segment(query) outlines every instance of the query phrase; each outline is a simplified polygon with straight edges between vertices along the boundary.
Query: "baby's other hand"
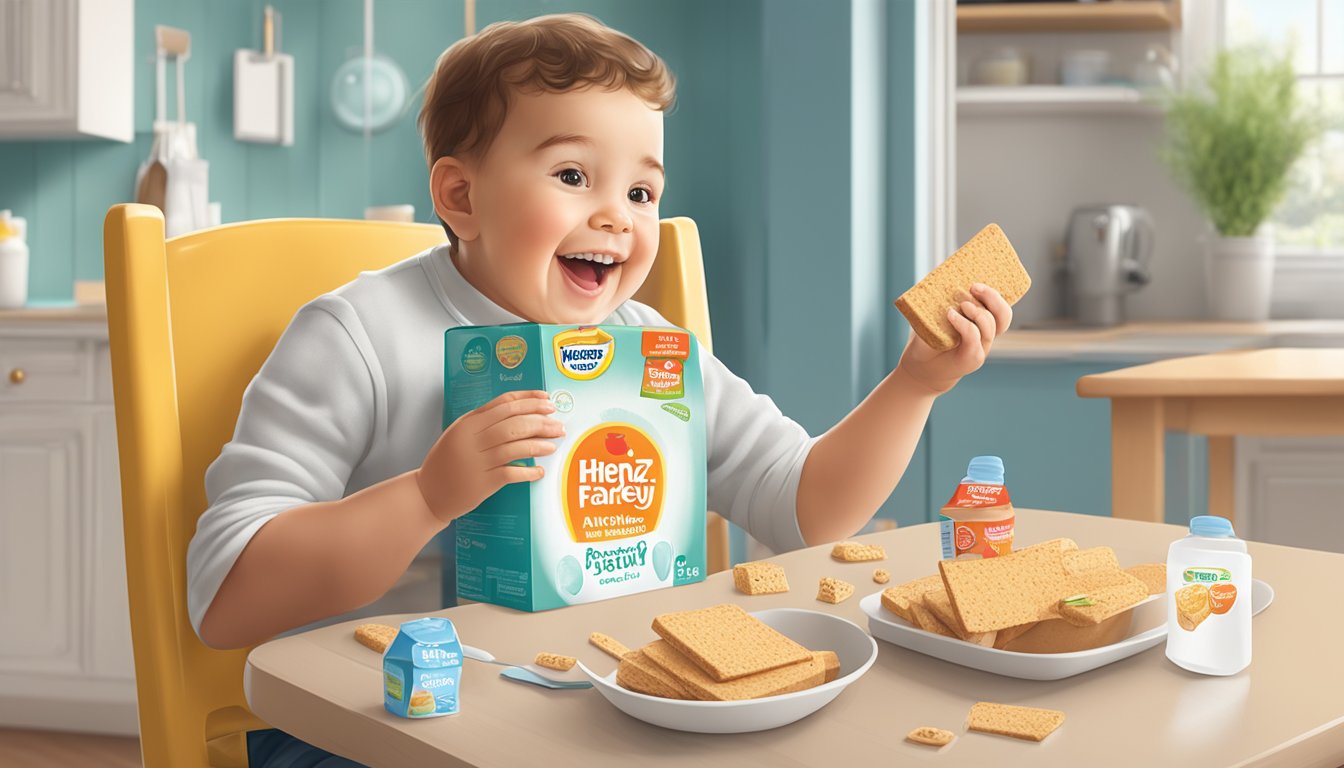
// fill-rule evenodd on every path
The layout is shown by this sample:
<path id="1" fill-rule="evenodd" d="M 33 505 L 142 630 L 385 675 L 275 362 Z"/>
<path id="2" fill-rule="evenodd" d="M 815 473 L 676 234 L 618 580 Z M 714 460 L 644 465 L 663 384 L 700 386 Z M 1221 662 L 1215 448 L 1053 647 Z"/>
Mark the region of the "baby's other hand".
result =
<path id="1" fill-rule="evenodd" d="M 416 476 L 421 493 L 432 512 L 443 522 L 449 522 L 472 510 L 505 484 L 541 479 L 543 467 L 512 465 L 512 461 L 548 455 L 558 449 L 553 439 L 565 436 L 563 424 L 550 416 L 556 410 L 545 391 L 515 391 L 503 394 L 482 406 L 459 417 L 439 437 L 429 451 Z"/>
<path id="2" fill-rule="evenodd" d="M 897 369 L 935 394 L 940 394 L 949 390 L 964 376 L 980 368 L 984 362 L 996 337 L 1007 331 L 1012 321 L 1012 308 L 996 289 L 980 283 L 974 283 L 970 293 L 961 293 L 957 307 L 948 309 L 948 319 L 961 338 L 959 344 L 950 350 L 938 352 L 913 333 L 898 365 Z"/>

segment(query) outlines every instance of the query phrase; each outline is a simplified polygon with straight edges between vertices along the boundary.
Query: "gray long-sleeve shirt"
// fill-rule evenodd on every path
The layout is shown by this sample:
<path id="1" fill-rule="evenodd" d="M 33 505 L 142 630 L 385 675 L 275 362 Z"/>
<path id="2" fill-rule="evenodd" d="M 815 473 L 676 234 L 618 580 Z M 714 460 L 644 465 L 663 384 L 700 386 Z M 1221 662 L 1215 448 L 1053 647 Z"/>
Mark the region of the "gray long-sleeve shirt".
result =
<path id="1" fill-rule="evenodd" d="M 188 608 L 196 632 L 224 579 L 254 533 L 271 518 L 301 504 L 338 499 L 419 466 L 442 431 L 443 333 L 448 327 L 524 322 L 477 291 L 457 270 L 443 245 L 368 274 L 301 307 L 244 394 L 234 436 L 205 474 L 208 503 L 188 550 Z M 778 552 L 805 545 L 796 520 L 796 496 L 803 463 L 815 439 L 701 347 L 706 416 L 708 505 Z M 653 308 L 628 300 L 603 322 L 610 325 L 671 326 Z"/>

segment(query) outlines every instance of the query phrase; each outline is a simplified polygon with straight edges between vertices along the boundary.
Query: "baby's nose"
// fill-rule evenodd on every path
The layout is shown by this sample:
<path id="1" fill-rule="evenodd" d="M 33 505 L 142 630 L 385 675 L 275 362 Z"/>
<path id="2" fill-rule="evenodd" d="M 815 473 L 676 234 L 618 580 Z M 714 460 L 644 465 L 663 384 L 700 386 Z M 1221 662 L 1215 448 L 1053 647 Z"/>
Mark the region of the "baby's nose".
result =
<path id="1" fill-rule="evenodd" d="M 616 233 L 629 233 L 632 228 L 632 222 L 629 216 L 613 209 L 604 207 L 593 215 L 589 225 L 607 232 Z"/>

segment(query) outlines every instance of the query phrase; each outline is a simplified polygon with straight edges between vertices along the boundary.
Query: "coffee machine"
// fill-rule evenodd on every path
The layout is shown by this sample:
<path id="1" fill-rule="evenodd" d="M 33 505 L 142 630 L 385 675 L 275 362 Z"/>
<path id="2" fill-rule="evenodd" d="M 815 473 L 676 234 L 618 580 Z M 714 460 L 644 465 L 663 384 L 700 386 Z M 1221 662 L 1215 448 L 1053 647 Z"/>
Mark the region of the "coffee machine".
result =
<path id="1" fill-rule="evenodd" d="M 1124 296 L 1145 286 L 1150 280 L 1149 268 L 1154 242 L 1154 228 L 1151 216 L 1141 207 L 1122 205 L 1097 205 L 1077 208 L 1071 214 L 1066 234 L 1063 276 L 1065 313 L 1083 325 L 1108 326 L 1124 322 Z"/>

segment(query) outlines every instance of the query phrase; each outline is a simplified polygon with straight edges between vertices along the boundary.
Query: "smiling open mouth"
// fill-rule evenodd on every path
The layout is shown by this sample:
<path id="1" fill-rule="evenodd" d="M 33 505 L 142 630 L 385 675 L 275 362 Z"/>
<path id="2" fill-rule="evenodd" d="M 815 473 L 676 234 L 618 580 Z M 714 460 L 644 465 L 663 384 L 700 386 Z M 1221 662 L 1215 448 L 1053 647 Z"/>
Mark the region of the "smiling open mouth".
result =
<path id="1" fill-rule="evenodd" d="M 561 266 L 578 287 L 588 291 L 595 291 L 601 288 L 608 274 L 619 267 L 619 263 L 615 262 L 611 257 L 588 253 L 570 254 L 557 257 Z"/>

